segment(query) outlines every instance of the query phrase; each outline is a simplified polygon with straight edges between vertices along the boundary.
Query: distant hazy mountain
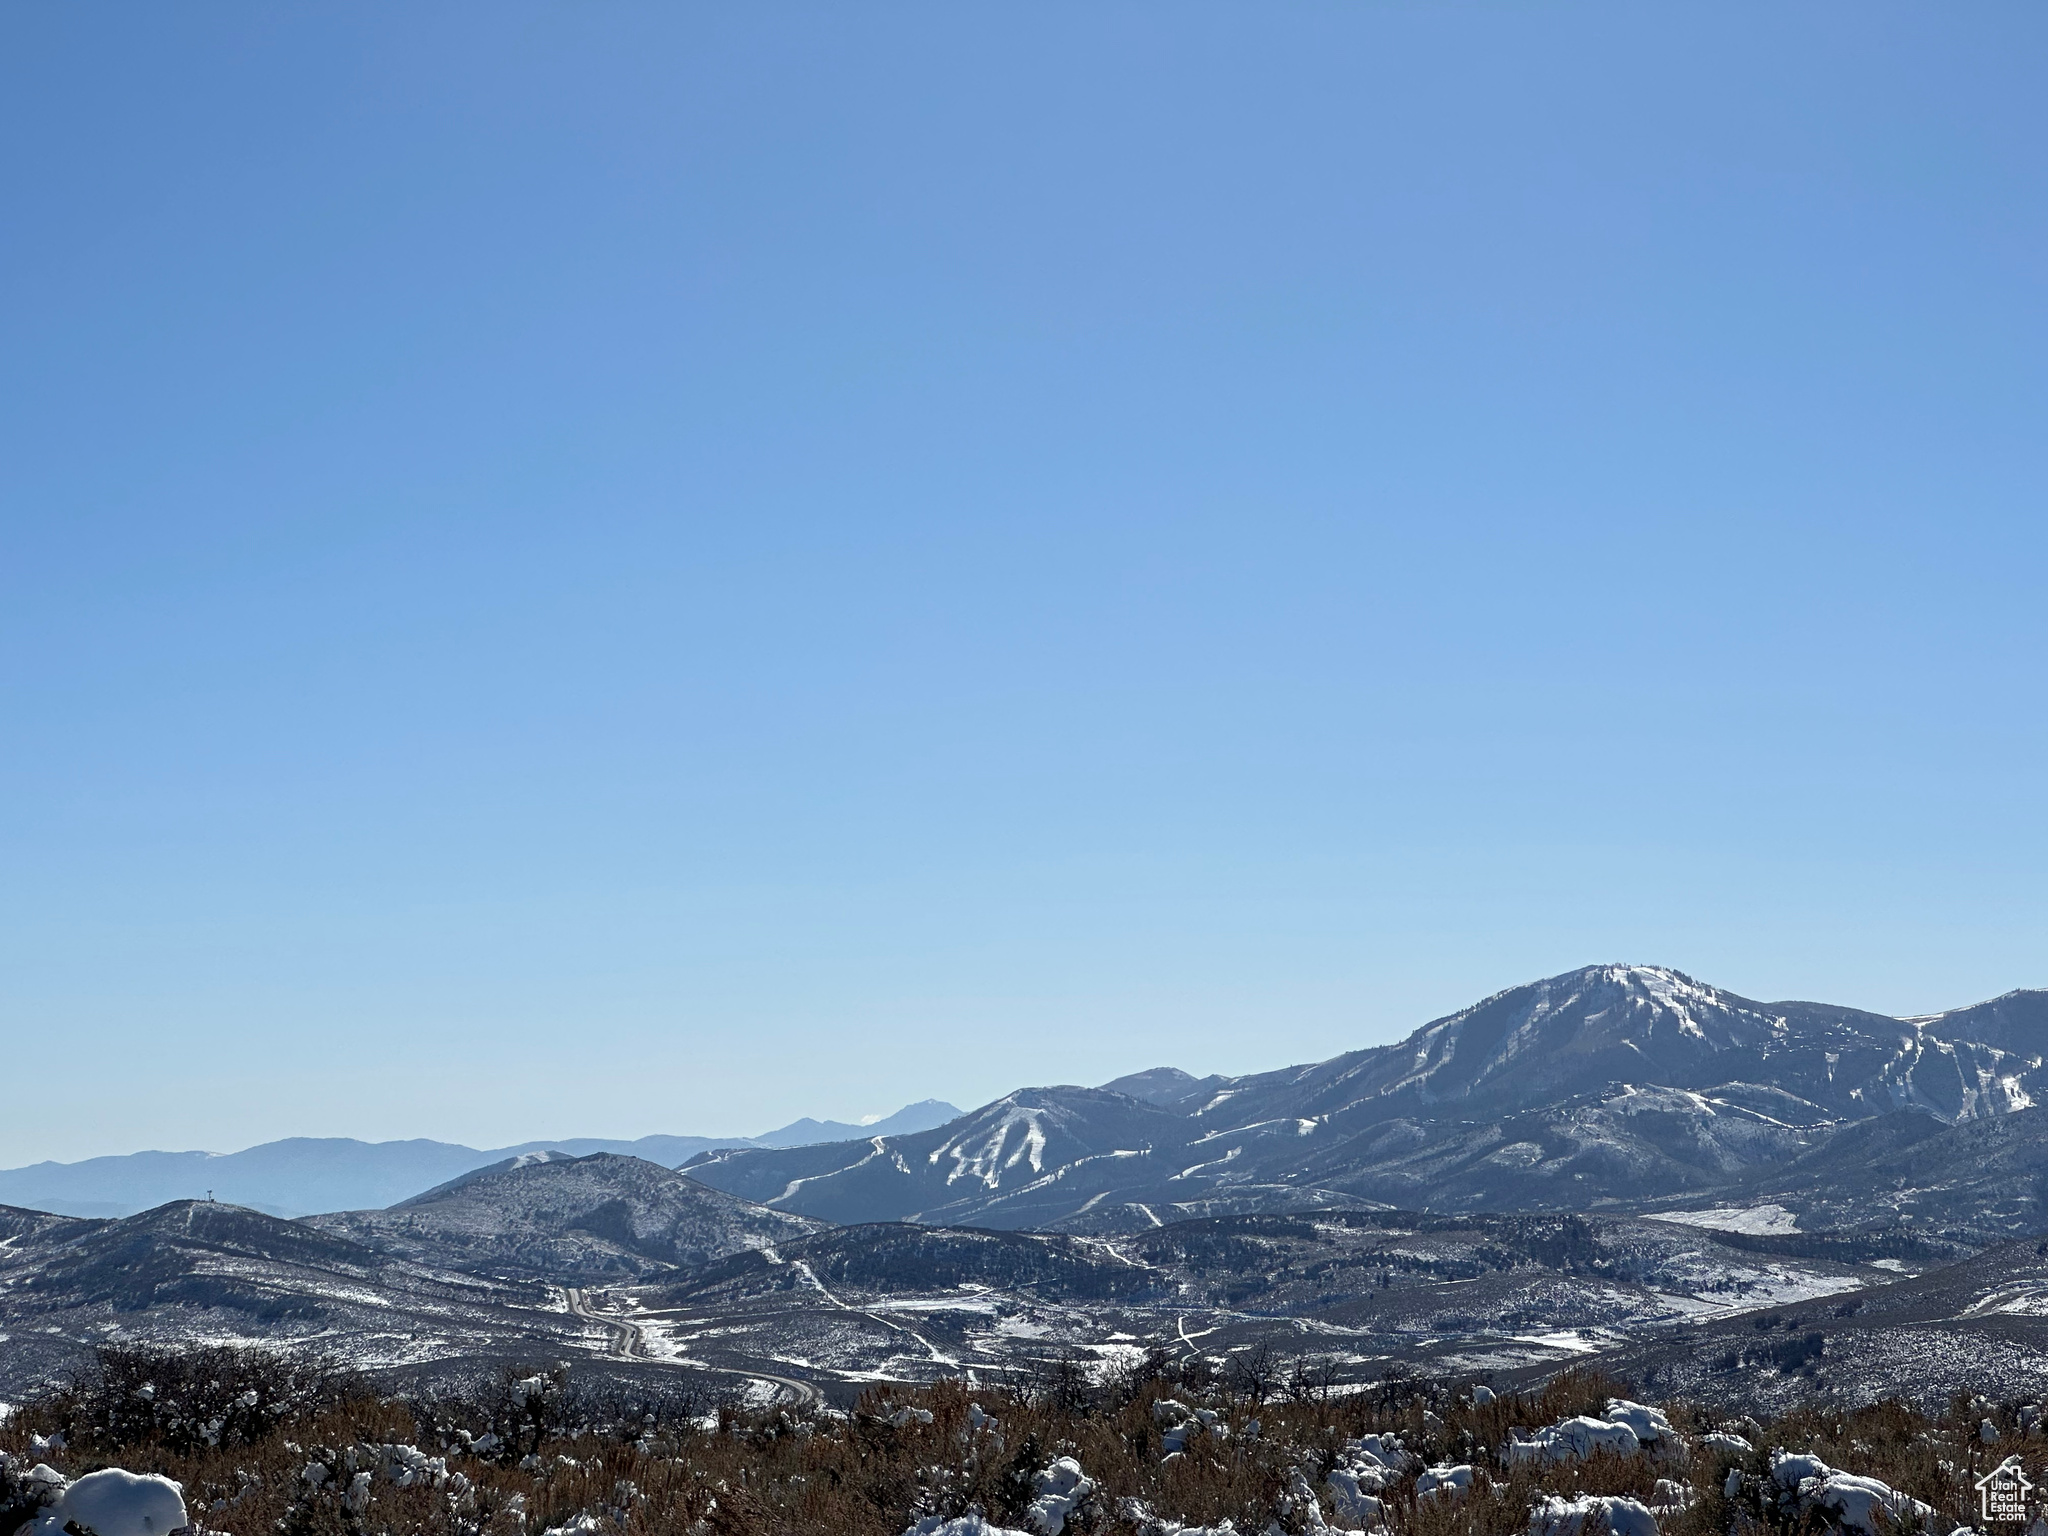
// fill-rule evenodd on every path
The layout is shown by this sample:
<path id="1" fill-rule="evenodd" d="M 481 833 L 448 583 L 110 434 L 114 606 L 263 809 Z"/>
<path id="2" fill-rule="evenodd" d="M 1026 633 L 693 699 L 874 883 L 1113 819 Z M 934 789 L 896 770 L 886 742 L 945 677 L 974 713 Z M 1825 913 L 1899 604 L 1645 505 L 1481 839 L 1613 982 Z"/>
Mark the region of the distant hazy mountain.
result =
<path id="1" fill-rule="evenodd" d="M 864 1124 L 800 1119 L 780 1129 L 752 1139 L 755 1145 L 778 1148 L 916 1133 L 942 1125 L 958 1117 L 962 1111 L 949 1103 L 933 1099 L 912 1104 L 885 1118 Z M 689 1157 L 674 1159 L 678 1165 Z M 687 1154 L 693 1158 L 701 1148 Z"/>
<path id="2" fill-rule="evenodd" d="M 534 1141 L 481 1154 L 494 1160 L 549 1149 L 580 1157 L 602 1152 L 630 1156 L 674 1168 L 707 1150 L 747 1146 L 782 1148 L 827 1142 L 866 1139 L 878 1135 L 908 1134 L 935 1126 L 957 1117 L 962 1111 L 945 1101 L 929 1099 L 908 1106 L 891 1115 L 866 1124 L 818 1120 L 806 1117 L 753 1138 L 713 1138 L 655 1135 L 631 1141 L 583 1138 Z"/>
<path id="3" fill-rule="evenodd" d="M 308 1213 L 385 1207 L 473 1170 L 527 1153 L 554 1150 L 576 1156 L 613 1153 L 674 1167 L 708 1150 L 744 1146 L 791 1147 L 814 1141 L 908 1133 L 954 1118 L 960 1112 L 941 1101 L 927 1099 L 869 1127 L 804 1119 L 755 1139 L 652 1136 L 629 1141 L 586 1138 L 543 1140 L 486 1150 L 428 1140 L 370 1143 L 344 1138 L 290 1138 L 227 1154 L 203 1152 L 148 1152 L 69 1163 L 47 1162 L 0 1172 L 0 1204 L 83 1217 L 123 1217 L 173 1201 L 208 1197 L 286 1217 Z"/>
<path id="4" fill-rule="evenodd" d="M 778 1207 L 841 1223 L 895 1220 L 1078 1231 L 1134 1230 L 1187 1217 L 1336 1207 L 1365 1201 L 1439 1210 L 1581 1209 L 1765 1195 L 1837 1226 L 1887 1223 L 1906 1213 L 1987 1237 L 2048 1222 L 2048 1149 L 2030 1131 L 2048 1094 L 2048 992 L 2020 992 L 1937 1016 L 1902 1020 L 1814 1002 L 1756 1003 L 1661 967 L 1595 966 L 1510 989 L 1421 1028 L 1406 1040 L 1317 1063 L 1231 1079 L 1197 1079 L 1170 1067 L 1139 1073 L 1102 1088 L 1023 1089 L 937 1130 L 865 1144 L 711 1151 L 688 1167 L 696 1178 Z M 1869 1137 L 1882 1124 L 1883 1159 L 1821 1155 L 1835 1137 Z"/>
<path id="5" fill-rule="evenodd" d="M 128 1216 L 176 1200 L 205 1199 L 211 1190 L 219 1200 L 284 1216 L 344 1206 L 389 1203 L 502 1155 L 430 1140 L 369 1143 L 343 1138 L 291 1138 L 228 1154 L 152 1151 L 65 1164 L 46 1162 L 0 1173 L 0 1202 L 76 1216 Z"/>
<path id="6" fill-rule="evenodd" d="M 1101 1085 L 1103 1090 L 1119 1093 L 1162 1107 L 1179 1107 L 1203 1093 L 1212 1093 L 1222 1088 L 1230 1080 L 1216 1075 L 1199 1079 L 1184 1071 L 1173 1067 L 1160 1067 L 1126 1075 Z"/>

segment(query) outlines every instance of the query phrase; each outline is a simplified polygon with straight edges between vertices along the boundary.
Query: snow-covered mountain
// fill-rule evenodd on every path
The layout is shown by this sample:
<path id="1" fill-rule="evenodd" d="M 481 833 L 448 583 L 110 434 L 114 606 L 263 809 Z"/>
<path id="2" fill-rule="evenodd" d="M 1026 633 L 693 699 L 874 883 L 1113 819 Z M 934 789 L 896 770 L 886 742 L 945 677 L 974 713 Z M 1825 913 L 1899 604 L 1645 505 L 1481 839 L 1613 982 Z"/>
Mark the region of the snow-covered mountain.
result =
<path id="1" fill-rule="evenodd" d="M 285 1221 L 251 1210 L 187 1200 L 114 1221 L 0 1208 L 0 1391 L 73 1369 L 104 1341 L 248 1340 L 329 1353 L 380 1373 L 467 1379 L 573 1355 L 623 1373 L 688 1369 L 692 1379 L 800 1391 L 790 1373 L 849 1395 L 876 1379 L 925 1379 L 971 1366 L 1014 1372 L 1082 1350 L 1299 1348 L 1311 1336 L 1359 1379 L 1485 1357 L 1506 1372 L 1542 1373 L 1607 1345 L 1711 1398 L 1797 1387 L 1751 1369 L 1782 1342 L 1771 1329 L 1827 1333 L 1830 1380 L 1946 1391 L 1976 1381 L 1985 1347 L 2014 1381 L 2048 1361 L 2038 1250 L 1999 1249 L 1943 1280 L 1933 1268 L 2048 1225 L 2048 1106 L 2042 1089 L 2048 993 L 2022 992 L 1926 1018 L 1894 1019 L 1814 1002 L 1757 1003 L 1658 968 L 1596 966 L 1505 991 L 1380 1048 L 1234 1079 L 1156 1068 L 1101 1087 L 1025 1088 L 941 1125 L 810 1146 L 713 1150 L 683 1173 L 628 1156 L 535 1146 L 484 1167 L 461 1167 L 394 1207 Z M 1771 1310 L 1715 1323 L 1710 1357 L 1695 1327 L 1667 1348 L 1665 1330 L 1767 1305 Z"/>
<path id="2" fill-rule="evenodd" d="M 955 1117 L 960 1111 L 943 1101 L 926 1099 L 870 1126 L 805 1118 L 753 1139 L 658 1135 L 635 1139 L 571 1138 L 535 1141 L 489 1150 L 422 1139 L 374 1143 L 345 1138 L 289 1138 L 230 1153 L 152 1151 L 65 1164 L 46 1162 L 0 1172 L 0 1202 L 76 1216 L 124 1217 L 174 1200 L 212 1198 L 284 1216 L 388 1206 L 461 1174 L 525 1154 L 550 1150 L 574 1156 L 614 1153 L 675 1167 L 708 1149 L 741 1146 L 783 1147 L 924 1130 Z"/>
<path id="3" fill-rule="evenodd" d="M 2039 1043 L 2048 1033 L 2048 993 L 2020 993 L 1927 1019 L 1897 1019 L 1819 1003 L 1757 1003 L 1664 968 L 1610 965 L 1587 968 L 1513 988 L 1424 1026 L 1402 1042 L 1262 1074 L 1202 1081 L 1165 1068 L 1100 1089 L 1046 1088 L 1016 1092 L 931 1133 L 791 1152 L 716 1150 L 689 1165 L 694 1176 L 775 1207 L 839 1222 L 894 1220 L 1115 1232 L 1201 1215 L 1333 1207 L 1365 1201 L 1440 1209 L 1585 1209 L 1708 1194 L 1787 1169 L 1850 1125 L 1904 1110 L 1948 1126 L 2011 1116 L 2048 1095 Z"/>
<path id="4" fill-rule="evenodd" d="M 1907 1022 L 1926 1027 L 1931 1034 L 1941 1039 L 1970 1041 L 1992 1046 L 2022 1057 L 2048 1056 L 2048 990 L 2015 990 L 1983 1003 Z"/>
<path id="5" fill-rule="evenodd" d="M 1353 1053 L 1320 1064 L 1237 1079 L 1197 1112 L 1217 1122 L 1243 1123 L 1264 1113 L 1363 1123 L 1401 1114 L 1494 1113 L 1532 1109 L 1628 1083 L 1709 1092 L 1748 1085 L 1800 1100 L 1825 1119 L 1858 1118 L 1913 1103 L 1950 1119 L 2026 1107 L 2033 1100 L 2025 1085 L 2040 1071 L 2038 1056 L 2004 1050 L 1955 1029 L 1944 1035 L 1932 1020 L 1900 1020 L 1820 1003 L 1756 1003 L 1663 968 L 1596 965 L 1504 991 L 1421 1029 L 1399 1044 Z"/>
<path id="6" fill-rule="evenodd" d="M 836 1223 L 901 1220 L 963 1222 L 1011 1229 L 1046 1225 L 1098 1196 L 1157 1181 L 1152 1151 L 1187 1139 L 1187 1117 L 1105 1089 L 1023 1089 L 946 1125 L 917 1135 L 746 1156 L 713 1152 L 685 1167 L 699 1180 L 778 1209 L 814 1215 L 829 1208 Z M 1126 1163 L 1146 1164 L 1145 1172 L 1125 1167 Z"/>

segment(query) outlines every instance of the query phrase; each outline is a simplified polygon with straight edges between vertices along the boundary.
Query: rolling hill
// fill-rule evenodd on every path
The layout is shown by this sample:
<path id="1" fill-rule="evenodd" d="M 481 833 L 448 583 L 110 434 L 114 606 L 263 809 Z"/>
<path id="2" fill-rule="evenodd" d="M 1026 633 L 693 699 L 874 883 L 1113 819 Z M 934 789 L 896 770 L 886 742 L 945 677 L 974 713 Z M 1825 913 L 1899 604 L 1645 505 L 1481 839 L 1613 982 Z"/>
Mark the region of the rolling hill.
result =
<path id="1" fill-rule="evenodd" d="M 538 1278 L 574 1285 L 638 1279 L 678 1266 L 700 1265 L 744 1249 L 766 1247 L 806 1235 L 822 1225 L 814 1220 L 761 1206 L 645 1160 L 605 1153 L 572 1159 L 539 1152 L 470 1173 L 385 1210 L 338 1213 L 308 1218 L 294 1225 L 339 1237 L 370 1250 L 416 1263 L 483 1274 Z"/>

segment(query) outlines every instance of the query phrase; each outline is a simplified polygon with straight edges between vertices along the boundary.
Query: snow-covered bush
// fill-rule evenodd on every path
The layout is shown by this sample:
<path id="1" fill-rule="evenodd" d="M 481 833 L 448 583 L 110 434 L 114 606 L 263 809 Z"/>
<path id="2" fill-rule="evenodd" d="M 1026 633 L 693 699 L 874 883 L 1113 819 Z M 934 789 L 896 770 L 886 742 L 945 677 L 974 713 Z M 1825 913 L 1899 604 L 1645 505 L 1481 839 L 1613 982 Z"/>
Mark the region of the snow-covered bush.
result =
<path id="1" fill-rule="evenodd" d="M 1160 1517 L 1142 1500 L 1125 1498 L 1117 1505 L 1117 1518 L 1123 1525 L 1136 1531 L 1139 1536 L 1240 1536 L 1234 1522 L 1227 1518 L 1212 1524 L 1192 1525 Z M 986 1536 L 1007 1536 L 990 1527 Z M 1319 1529 L 1311 1523 L 1309 1530 Z"/>
<path id="2" fill-rule="evenodd" d="M 1406 1471 L 1419 1464 L 1419 1459 L 1404 1448 L 1397 1435 L 1376 1433 L 1351 1439 L 1342 1447 L 1325 1479 L 1340 1529 L 1370 1529 L 1381 1524 L 1385 1506 L 1379 1496 Z"/>
<path id="3" fill-rule="evenodd" d="M 427 1455 L 415 1444 L 386 1444 L 379 1448 L 378 1475 L 399 1489 L 422 1485 L 438 1487 L 448 1480 L 449 1473 L 445 1457 Z"/>
<path id="4" fill-rule="evenodd" d="M 1427 1469 L 1417 1477 L 1415 1487 L 1417 1500 L 1434 1497 L 1464 1495 L 1472 1485 L 1474 1470 L 1470 1464 L 1441 1464 Z"/>
<path id="5" fill-rule="evenodd" d="M 1648 1449 L 1678 1465 L 1689 1459 L 1689 1451 L 1663 1412 L 1652 1406 L 1622 1398 L 1609 1398 L 1602 1416 L 1581 1415 L 1565 1418 L 1524 1438 L 1512 1439 L 1503 1449 L 1507 1463 L 1556 1463 L 1587 1460 L 1598 1450 L 1629 1457 Z"/>
<path id="6" fill-rule="evenodd" d="M 1546 1496 L 1532 1509 L 1528 1528 L 1529 1536 L 1582 1536 L 1590 1519 L 1603 1526 L 1612 1536 L 1658 1536 L 1657 1520 L 1649 1508 L 1632 1498 L 1587 1494 L 1572 1497 Z"/>
<path id="7" fill-rule="evenodd" d="M 1511 1441 L 1504 1449 L 1506 1460 L 1511 1464 L 1527 1462 L 1561 1462 L 1569 1460 L 1584 1460 L 1601 1450 L 1624 1456 L 1633 1456 L 1641 1450 L 1641 1441 L 1629 1424 L 1585 1416 L 1573 1416 L 1537 1432 L 1526 1440 Z"/>
<path id="8" fill-rule="evenodd" d="M 1404 1446 L 1401 1436 L 1393 1433 L 1371 1433 L 1354 1438 L 1346 1443 L 1345 1452 L 1347 1459 L 1354 1459 L 1359 1456 L 1367 1457 L 1397 1474 L 1420 1466 L 1422 1460 Z"/>
<path id="9" fill-rule="evenodd" d="M 180 1484 L 161 1476 L 134 1474 L 119 1468 L 106 1468 L 55 1486 L 55 1494 L 28 1528 L 26 1536 L 61 1536 L 72 1526 L 97 1536 L 167 1536 L 189 1524 Z"/>
<path id="10" fill-rule="evenodd" d="M 1667 1416 L 1655 1407 L 1624 1399 L 1609 1399 L 1604 1417 L 1608 1422 L 1627 1426 L 1641 1444 L 1676 1443 L 1677 1437 Z"/>
<path id="11" fill-rule="evenodd" d="M 1093 1492 L 1095 1484 L 1085 1476 L 1079 1463 L 1073 1457 L 1060 1457 L 1037 1475 L 1034 1481 L 1037 1494 L 1025 1516 L 1026 1527 L 1040 1536 L 1061 1536 L 1067 1520 L 1079 1504 Z"/>
<path id="12" fill-rule="evenodd" d="M 1228 1427 L 1216 1411 L 1203 1407 L 1194 1407 L 1174 1399 L 1157 1399 L 1150 1405 L 1154 1423 L 1162 1427 L 1162 1454 L 1168 1458 L 1182 1453 L 1190 1440 L 1206 1435 L 1222 1439 L 1228 1437 Z"/>
<path id="13" fill-rule="evenodd" d="M 1691 1507 L 1695 1500 L 1696 1490 L 1689 1484 L 1666 1478 L 1658 1478 L 1655 1484 L 1651 1507 L 1654 1512 L 1666 1514 L 1680 1513 Z"/>
<path id="14" fill-rule="evenodd" d="M 991 1525 L 979 1512 L 947 1519 L 935 1516 L 924 1518 L 907 1529 L 903 1536 L 1027 1536 L 1027 1533 Z"/>
<path id="15" fill-rule="evenodd" d="M 1340 1528 L 1364 1530 L 1380 1524 L 1383 1513 L 1383 1502 L 1377 1495 L 1385 1483 L 1373 1474 L 1377 1469 L 1362 1470 L 1352 1466 L 1337 1466 L 1327 1475 L 1325 1482 L 1331 1493 L 1334 1510 Z"/>
<path id="16" fill-rule="evenodd" d="M 183 1479 L 185 1511 L 237 1536 L 775 1536 L 789 1532 L 986 1536 L 1308 1536 L 1337 1531 L 1413 1535 L 1652 1536 L 1658 1526 L 1690 1536 L 1921 1536 L 1970 1519 L 1985 1417 L 2014 1442 L 2025 1420 L 2019 1406 L 1968 1402 L 1932 1418 L 1904 1405 L 1807 1407 L 1760 1425 L 1739 1420 L 1682 1442 L 1689 1415 L 1635 1400 L 1616 1384 L 1576 1375 L 1485 1404 L 1444 1384 L 1394 1381 L 1350 1395 L 1264 1401 L 1261 1432 L 1250 1434 L 1249 1401 L 1184 1379 L 1155 1404 L 1153 1389 L 1071 1403 L 990 1383 L 881 1388 L 841 1411 L 780 1407 L 684 1419 L 679 1405 L 625 1398 L 592 1419 L 577 1393 L 544 1385 L 538 1399 L 559 1419 L 539 1444 L 506 1445 L 489 1404 L 525 1397 L 530 1368 L 474 1392 L 423 1400 L 354 1398 L 251 1450 L 171 1452 L 155 1441 L 110 1446 L 70 1396 L 33 1399 L 0 1428 L 0 1536 L 54 1536 L 49 1509 L 73 1487 L 63 1476 L 114 1462 Z M 159 1408 L 181 1397 L 178 1376 L 134 1382 L 123 1401 Z M 1679 1467 L 1679 1443 L 1703 1458 L 1696 1485 Z M 1507 1476 L 1480 1449 L 1516 1460 Z M 1185 1454 L 1158 1457 L 1170 1432 Z M 145 1431 L 157 1420 L 124 1409 Z M 657 1437 L 649 1417 L 676 1427 Z"/>
<path id="17" fill-rule="evenodd" d="M 1822 1510 L 1844 1527 L 1864 1532 L 1866 1536 L 1881 1536 L 1886 1528 L 1915 1528 L 1925 1526 L 1936 1512 L 1926 1504 L 1897 1491 L 1878 1479 L 1836 1471 L 1816 1455 L 1777 1452 L 1771 1457 L 1772 1475 L 1784 1501 L 1801 1511 Z"/>

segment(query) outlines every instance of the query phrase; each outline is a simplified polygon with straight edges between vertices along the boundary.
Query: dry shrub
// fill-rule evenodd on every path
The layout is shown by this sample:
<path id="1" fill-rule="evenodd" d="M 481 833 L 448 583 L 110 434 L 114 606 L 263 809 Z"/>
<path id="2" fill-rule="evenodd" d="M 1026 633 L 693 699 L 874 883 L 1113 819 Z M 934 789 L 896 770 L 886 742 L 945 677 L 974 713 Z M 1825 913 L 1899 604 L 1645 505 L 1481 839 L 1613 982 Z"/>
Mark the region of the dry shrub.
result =
<path id="1" fill-rule="evenodd" d="M 110 1463 L 178 1478 L 206 1526 L 241 1536 L 532 1536 L 590 1514 L 615 1536 L 898 1536 L 919 1517 L 981 1511 L 998 1524 L 1020 1526 L 1039 1471 L 1057 1456 L 1075 1456 L 1098 1488 L 1067 1525 L 1072 1536 L 1131 1536 L 1141 1527 L 1124 1513 L 1133 1499 L 1162 1520 L 1298 1533 L 1310 1520 L 1286 1498 L 1296 1472 L 1318 1487 L 1349 1438 L 1394 1430 L 1428 1462 L 1469 1462 L 1476 1470 L 1469 1495 L 1416 1500 L 1411 1479 L 1387 1490 L 1387 1521 L 1395 1536 L 1512 1536 L 1527 1529 L 1530 1506 L 1545 1494 L 1617 1494 L 1652 1502 L 1658 1478 L 1690 1483 L 1692 1507 L 1664 1516 L 1664 1536 L 1819 1536 L 1822 1523 L 1761 1493 L 1762 1450 L 1734 1459 L 1755 1486 L 1732 1501 L 1722 1492 L 1729 1459 L 1702 1452 L 1690 1464 L 1601 1453 L 1581 1463 L 1503 1465 L 1500 1449 L 1513 1432 L 1604 1409 L 1627 1385 L 1589 1372 L 1570 1372 L 1527 1394 L 1474 1405 L 1468 1389 L 1394 1376 L 1364 1392 L 1337 1394 L 1295 1372 L 1250 1392 L 1157 1362 L 1106 1378 L 1054 1372 L 1027 1392 L 943 1382 L 927 1388 L 876 1388 L 847 1415 L 785 1409 L 749 1412 L 680 1393 L 633 1399 L 582 1394 L 560 1374 L 514 1373 L 471 1394 L 407 1400 L 375 1396 L 356 1380 L 248 1352 L 107 1353 L 93 1377 L 27 1406 L 0 1429 L 0 1448 L 25 1466 L 31 1436 L 63 1432 L 70 1443 L 48 1456 L 71 1477 Z M 1961 1400 L 1936 1420 L 1895 1402 L 1854 1410 L 1808 1407 L 1767 1425 L 1760 1445 L 1816 1452 L 1834 1466 L 1879 1478 L 1960 1523 L 1971 1511 L 1970 1479 L 2016 1447 L 2029 1447 L 2014 1409 Z M 394 1444 L 446 1459 L 449 1481 L 402 1488 L 376 1471 L 368 1505 L 351 1505 L 346 1492 L 355 1471 L 374 1469 Z M 1227 1434 L 1197 1436 L 1167 1461 L 1153 1403 L 1168 1396 L 1215 1411 Z M 254 1390 L 262 1409 L 208 1431 L 220 1406 Z M 1681 1404 L 1666 1407 L 1674 1422 L 1696 1432 L 1721 1420 Z M 0 1474 L 0 1536 L 20 1517 Z M 1976 1428 L 1985 1416 L 2009 1428 L 2007 1439 L 1984 1445 Z M 304 1475 L 313 1463 L 329 1471 L 318 1487 Z"/>

